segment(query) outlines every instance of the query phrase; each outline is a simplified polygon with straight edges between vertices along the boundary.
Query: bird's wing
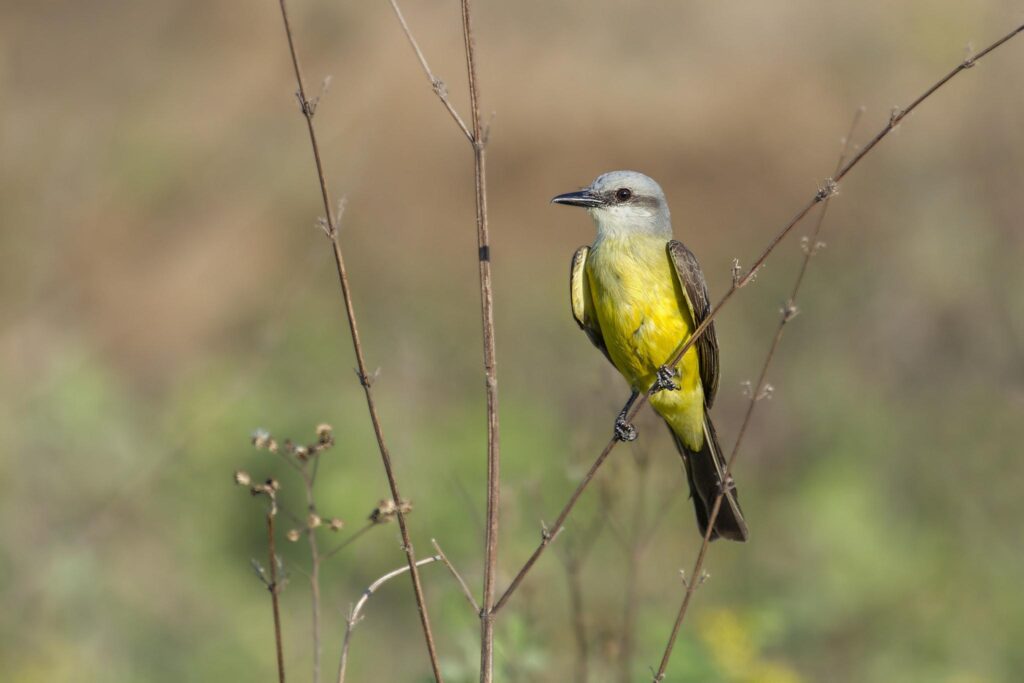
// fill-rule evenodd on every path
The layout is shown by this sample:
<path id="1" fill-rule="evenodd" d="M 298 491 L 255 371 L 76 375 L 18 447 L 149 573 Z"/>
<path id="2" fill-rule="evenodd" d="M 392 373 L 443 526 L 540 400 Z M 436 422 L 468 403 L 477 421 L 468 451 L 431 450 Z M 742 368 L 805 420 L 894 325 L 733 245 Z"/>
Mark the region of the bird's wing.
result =
<path id="1" fill-rule="evenodd" d="M 706 282 L 696 258 L 680 241 L 670 240 L 667 246 L 668 255 L 674 266 L 680 284 L 695 325 L 700 325 L 707 317 L 711 309 Z M 713 321 L 702 334 L 695 345 L 698 354 L 701 381 L 707 406 L 711 408 L 717 392 L 719 377 L 719 357 L 718 344 Z"/>
<path id="2" fill-rule="evenodd" d="M 576 251 L 572 260 L 570 274 L 570 294 L 572 314 L 578 325 L 586 334 L 590 340 L 605 356 L 611 362 L 605 342 L 597 320 L 584 266 L 591 247 L 583 246 Z"/>

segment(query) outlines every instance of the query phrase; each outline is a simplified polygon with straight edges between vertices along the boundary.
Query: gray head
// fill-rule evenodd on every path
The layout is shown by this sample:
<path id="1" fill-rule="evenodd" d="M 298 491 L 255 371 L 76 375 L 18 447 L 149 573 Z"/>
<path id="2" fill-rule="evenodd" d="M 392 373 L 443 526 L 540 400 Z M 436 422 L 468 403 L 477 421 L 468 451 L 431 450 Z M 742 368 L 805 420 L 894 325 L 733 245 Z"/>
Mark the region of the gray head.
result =
<path id="1" fill-rule="evenodd" d="M 669 209 L 662 189 L 653 179 L 637 171 L 621 170 L 602 174 L 587 187 L 580 191 L 559 195 L 552 199 L 552 203 L 586 207 L 594 220 L 600 237 L 633 233 L 644 233 L 671 238 L 672 233 Z"/>

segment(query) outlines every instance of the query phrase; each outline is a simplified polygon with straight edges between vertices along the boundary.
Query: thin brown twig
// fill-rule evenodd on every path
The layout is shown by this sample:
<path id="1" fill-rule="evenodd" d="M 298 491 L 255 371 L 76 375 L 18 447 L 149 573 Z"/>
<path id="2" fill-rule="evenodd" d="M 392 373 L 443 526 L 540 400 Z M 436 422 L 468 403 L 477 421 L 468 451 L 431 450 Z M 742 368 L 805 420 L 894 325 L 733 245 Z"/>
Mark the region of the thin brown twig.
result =
<path id="1" fill-rule="evenodd" d="M 899 123 L 931 95 L 958 73 L 973 66 L 982 58 L 1024 30 L 1023 24 L 971 58 L 966 59 L 929 88 L 905 109 L 895 111 L 884 128 L 831 178 L 814 196 L 771 240 L 763 252 L 743 276 L 734 276 L 733 284 L 711 310 L 706 318 L 677 348 L 664 365 L 672 368 L 689 348 L 693 346 L 736 292 L 750 282 L 775 248 L 813 208 L 836 192 L 838 182 L 843 178 Z M 550 530 L 545 530 L 540 544 L 515 576 L 509 586 L 495 604 L 495 612 L 503 607 L 562 526 L 580 497 L 618 442 L 614 436 L 598 456 L 560 513 L 555 523 Z M 651 396 L 649 392 L 640 396 L 634 403 L 626 418 L 630 422 Z M 719 496 L 718 504 L 714 506 L 712 519 L 716 519 L 721 500 Z M 713 524 L 709 523 L 708 529 L 713 529 Z"/>
<path id="2" fill-rule="evenodd" d="M 493 679 L 494 635 L 494 619 L 493 610 L 497 570 L 500 503 L 500 461 L 498 400 L 492 282 L 486 183 L 485 135 L 481 122 L 475 48 L 469 0 L 461 0 L 462 20 L 471 114 L 477 237 L 487 417 L 487 481 L 485 547 L 481 620 L 481 642 L 480 683 L 490 683 Z"/>
<path id="3" fill-rule="evenodd" d="M 484 360 L 487 426 L 487 480 L 485 546 L 482 607 L 480 611 L 481 627 L 481 683 L 490 683 L 493 677 L 493 610 L 497 569 L 498 535 L 500 504 L 500 451 L 492 276 L 487 204 L 485 151 L 487 134 L 480 120 L 479 91 L 471 11 L 469 0 L 461 0 L 461 13 L 470 105 L 470 126 L 466 125 L 450 101 L 444 83 L 432 72 L 399 7 L 396 0 L 389 1 L 422 68 L 439 99 L 469 142 L 473 151 L 477 238 Z"/>
<path id="4" fill-rule="evenodd" d="M 311 589 L 311 602 L 313 653 L 313 683 L 319 683 L 320 678 L 322 649 L 320 609 L 321 605 L 320 584 L 320 566 L 323 559 L 320 555 L 315 525 L 306 523 L 306 534 L 311 556 L 311 570 L 308 577 Z M 317 511 L 314 497 L 314 486 L 320 455 L 316 454 L 314 458 L 313 472 L 309 472 L 305 463 L 300 470 L 304 484 L 307 502 L 307 510 L 310 515 L 316 515 Z"/>
<path id="5" fill-rule="evenodd" d="M 425 56 L 414 37 L 398 5 L 396 0 L 389 1 L 407 39 L 412 47 L 423 70 L 431 84 L 433 90 L 469 142 L 473 144 L 474 136 L 455 109 L 450 101 L 445 83 L 435 75 L 430 68 Z"/>
<path id="6" fill-rule="evenodd" d="M 823 202 L 823 206 L 809 242 L 789 299 L 785 305 L 756 384 L 751 394 L 746 411 L 725 469 L 724 481 L 730 481 L 731 472 L 750 422 L 756 404 L 765 388 L 768 369 L 782 337 L 785 326 L 797 313 L 796 300 L 810 260 L 816 251 L 829 200 L 835 193 L 836 183 L 841 179 L 913 110 L 959 73 L 974 66 L 976 62 L 1024 30 L 1022 24 L 974 56 L 965 59 L 921 94 L 905 109 L 893 109 L 886 125 L 858 152 L 844 164 L 854 128 L 858 123 L 861 112 L 857 112 L 852 123 L 850 134 L 846 137 L 834 177 L 827 182 L 830 190 L 823 198 L 821 190 L 815 198 L 815 203 Z M 663 680 L 677 638 L 699 580 L 710 543 L 710 533 L 719 514 L 725 491 L 724 487 L 716 497 L 709 515 L 708 530 L 704 537 L 679 610 L 654 681 L 658 683 Z"/>
<path id="7" fill-rule="evenodd" d="M 268 495 L 270 499 L 270 507 L 266 516 L 267 522 L 269 574 L 270 579 L 267 587 L 271 594 L 274 623 L 275 643 L 279 683 L 285 683 L 285 671 L 283 651 L 283 642 L 279 601 L 279 595 L 280 589 L 277 570 L 278 565 L 275 542 L 274 522 L 277 509 L 276 499 L 271 491 Z"/>
<path id="8" fill-rule="evenodd" d="M 344 683 L 347 669 L 348 656 L 352 633 L 355 627 L 361 619 L 361 613 L 368 600 L 385 582 L 411 569 L 407 566 L 402 566 L 380 577 L 367 588 L 352 609 L 346 622 L 346 631 L 344 636 L 337 679 L 337 683 Z M 416 562 L 416 568 L 441 560 L 441 556 L 431 556 Z"/>
<path id="9" fill-rule="evenodd" d="M 377 442 L 379 451 L 393 499 L 398 509 L 396 513 L 424 636 L 435 681 L 439 683 L 443 681 L 422 586 L 419 575 L 413 547 L 404 514 L 401 510 L 401 498 L 388 449 L 385 442 L 371 386 L 372 380 L 365 361 L 349 285 L 348 276 L 338 235 L 340 227 L 331 200 L 313 121 L 317 102 L 308 99 L 286 7 L 286 0 L 280 0 L 280 6 L 298 90 L 297 94 L 306 124 L 315 161 L 326 219 L 326 232 L 330 240 L 353 347 L 358 367 L 358 373 Z"/>
<path id="10" fill-rule="evenodd" d="M 478 617 L 480 613 L 480 607 L 473 595 L 468 585 L 461 575 L 450 561 L 439 545 L 435 538 L 431 541 L 437 555 L 441 560 L 460 586 L 464 595 L 475 613 Z"/>

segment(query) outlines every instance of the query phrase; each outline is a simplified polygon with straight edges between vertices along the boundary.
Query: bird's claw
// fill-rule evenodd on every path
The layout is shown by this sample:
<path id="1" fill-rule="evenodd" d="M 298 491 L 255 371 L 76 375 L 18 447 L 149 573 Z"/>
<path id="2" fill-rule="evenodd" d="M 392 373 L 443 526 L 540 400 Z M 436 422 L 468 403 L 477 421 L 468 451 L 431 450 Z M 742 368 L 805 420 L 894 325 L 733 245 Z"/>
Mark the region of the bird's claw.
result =
<path id="1" fill-rule="evenodd" d="M 669 390 L 677 390 L 681 387 L 674 381 L 675 371 L 667 366 L 662 365 L 656 372 L 656 378 L 652 388 L 654 392 Z"/>
<path id="2" fill-rule="evenodd" d="M 638 437 L 638 432 L 634 425 L 628 422 L 624 414 L 620 414 L 616 419 L 614 426 L 614 430 L 615 438 L 620 441 L 627 442 L 635 441 Z"/>

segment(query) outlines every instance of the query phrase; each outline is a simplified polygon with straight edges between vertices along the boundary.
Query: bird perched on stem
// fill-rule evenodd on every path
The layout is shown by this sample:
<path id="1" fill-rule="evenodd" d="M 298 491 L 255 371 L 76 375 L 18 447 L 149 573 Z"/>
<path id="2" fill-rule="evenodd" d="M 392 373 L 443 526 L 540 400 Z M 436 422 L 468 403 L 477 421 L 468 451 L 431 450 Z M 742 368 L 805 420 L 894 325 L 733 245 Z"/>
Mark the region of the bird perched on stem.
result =
<path id="1" fill-rule="evenodd" d="M 627 420 L 628 411 L 640 393 L 654 390 L 649 403 L 668 425 L 684 464 L 700 530 L 705 534 L 713 503 L 721 491 L 724 497 L 711 536 L 746 541 L 748 533 L 732 480 L 726 480 L 726 465 L 708 412 L 717 392 L 719 372 L 718 346 L 713 322 L 673 368 L 665 366 L 676 350 L 709 314 L 710 304 L 706 283 L 696 258 L 682 243 L 673 239 L 669 209 L 662 189 L 652 178 L 634 171 L 614 171 L 601 175 L 583 190 L 555 196 L 554 203 L 587 208 L 596 225 L 597 237 L 592 245 L 577 249 L 571 264 L 570 289 L 573 316 L 594 345 L 606 356 L 632 387 L 632 395 L 615 422 L 615 437 L 626 442 L 637 438 L 637 431 Z"/>

